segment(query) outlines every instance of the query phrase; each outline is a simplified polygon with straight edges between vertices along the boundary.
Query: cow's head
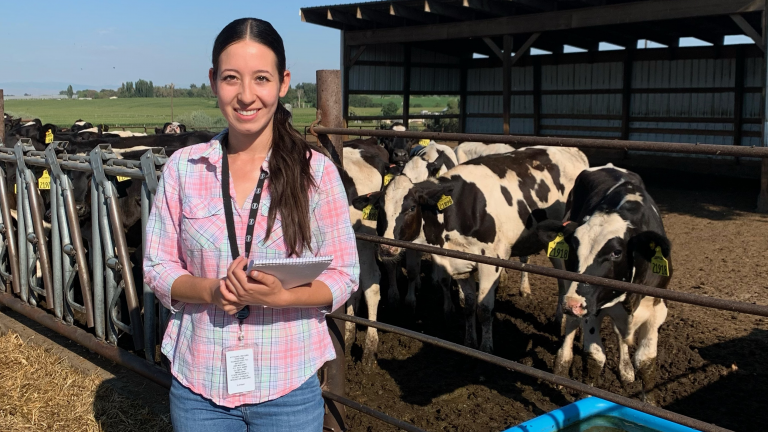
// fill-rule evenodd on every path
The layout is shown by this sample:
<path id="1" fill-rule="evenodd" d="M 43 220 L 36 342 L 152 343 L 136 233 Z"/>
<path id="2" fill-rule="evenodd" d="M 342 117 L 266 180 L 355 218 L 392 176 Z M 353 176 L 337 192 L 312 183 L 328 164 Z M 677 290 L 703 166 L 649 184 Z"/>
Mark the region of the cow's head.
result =
<path id="1" fill-rule="evenodd" d="M 663 277 L 651 273 L 651 261 L 655 254 L 656 247 L 660 247 L 662 255 L 670 262 L 670 243 L 666 236 L 653 231 L 640 231 L 631 225 L 627 217 L 618 211 L 598 211 L 581 224 L 569 221 L 564 224 L 554 221 L 545 221 L 538 224 L 537 228 L 541 241 L 548 244 L 557 238 L 558 234 L 562 234 L 569 248 L 569 254 L 565 264 L 567 270 L 576 273 L 629 282 L 654 285 L 651 279 Z M 625 299 L 627 293 L 599 286 L 570 281 L 562 303 L 563 312 L 579 317 L 596 316 L 601 309 L 611 306 Z"/>
<path id="2" fill-rule="evenodd" d="M 70 130 L 73 133 L 77 133 L 81 131 L 86 129 L 90 129 L 94 127 L 90 122 L 83 121 L 82 119 L 77 119 L 74 123 Z"/>
<path id="3" fill-rule="evenodd" d="M 450 195 L 453 189 L 453 185 L 431 181 L 426 181 L 414 184 L 406 175 L 398 175 L 380 192 L 355 198 L 352 203 L 354 207 L 360 210 L 371 204 L 378 210 L 377 223 L 377 232 L 379 236 L 391 239 L 407 241 L 416 241 L 422 234 L 423 215 L 425 211 L 436 212 L 438 202 L 443 195 Z M 384 245 L 380 245 L 379 254 L 382 259 L 395 259 L 403 252 L 404 248 Z"/>
<path id="4" fill-rule="evenodd" d="M 402 166 L 409 161 L 409 145 L 407 139 L 400 137 L 382 137 L 380 142 L 390 155 L 390 163 Z M 407 131 L 406 127 L 401 123 L 395 123 L 387 129 L 395 131 Z"/>

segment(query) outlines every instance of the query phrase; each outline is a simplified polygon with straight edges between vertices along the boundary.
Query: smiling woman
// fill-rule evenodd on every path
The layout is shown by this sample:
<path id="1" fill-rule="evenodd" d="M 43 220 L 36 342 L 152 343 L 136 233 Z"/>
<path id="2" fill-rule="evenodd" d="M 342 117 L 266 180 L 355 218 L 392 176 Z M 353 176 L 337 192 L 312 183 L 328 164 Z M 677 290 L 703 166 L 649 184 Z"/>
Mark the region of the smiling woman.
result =
<path id="1" fill-rule="evenodd" d="M 228 128 L 208 143 L 188 147 L 174 153 L 165 165 L 147 227 L 144 264 L 145 280 L 159 299 L 172 312 L 161 350 L 169 359 L 174 379 L 170 393 L 172 422 L 177 431 L 229 430 L 321 431 L 324 409 L 316 371 L 335 354 L 326 326 L 325 314 L 342 306 L 358 286 L 359 268 L 355 237 L 350 223 L 347 199 L 339 174 L 332 162 L 312 149 L 289 123 L 290 115 L 279 101 L 291 85 L 282 39 L 268 22 L 247 17 L 228 24 L 215 39 L 209 78 Z M 244 271 L 247 260 L 332 255 L 332 264 L 311 283 L 288 289 L 271 274 Z"/>

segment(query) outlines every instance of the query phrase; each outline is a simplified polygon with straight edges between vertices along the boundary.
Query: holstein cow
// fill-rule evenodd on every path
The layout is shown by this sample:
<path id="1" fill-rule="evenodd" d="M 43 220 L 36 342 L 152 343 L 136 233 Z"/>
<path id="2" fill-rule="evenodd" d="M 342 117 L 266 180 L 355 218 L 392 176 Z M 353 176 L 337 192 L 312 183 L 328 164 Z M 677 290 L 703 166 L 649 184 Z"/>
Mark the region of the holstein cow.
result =
<path id="1" fill-rule="evenodd" d="M 478 142 L 465 142 L 458 145 L 454 150 L 458 163 L 464 163 L 469 160 L 488 155 L 505 153 L 516 150 L 513 146 L 501 143 L 489 144 Z"/>
<path id="2" fill-rule="evenodd" d="M 162 128 L 155 128 L 155 134 L 176 134 L 183 133 L 187 131 L 185 125 L 178 122 L 166 122 Z"/>
<path id="3" fill-rule="evenodd" d="M 637 174 L 610 165 L 586 170 L 577 178 L 569 199 L 570 215 L 565 224 L 555 221 L 542 222 L 538 227 L 542 242 L 552 241 L 561 233 L 571 252 L 565 264 L 569 271 L 666 289 L 672 274 L 670 247 L 657 206 L 646 190 L 642 180 Z M 651 391 L 655 385 L 658 330 L 667 317 L 667 307 L 663 300 L 638 294 L 632 294 L 593 285 L 570 282 L 561 306 L 567 315 L 565 339 L 555 361 L 555 373 L 568 376 L 573 354 L 573 343 L 577 328 L 582 327 L 584 350 L 588 356 L 587 378 L 591 384 L 597 379 L 606 361 L 600 330 L 603 317 L 611 317 L 618 340 L 620 377 L 625 384 L 635 380 L 635 369 L 642 380 L 644 395 Z M 633 369 L 628 347 L 637 343 Z"/>
<path id="4" fill-rule="evenodd" d="M 544 246 L 535 230 L 537 222 L 550 218 L 559 219 L 564 215 L 566 198 L 578 174 L 588 166 L 587 158 L 578 149 L 564 148 L 532 147 L 510 153 L 487 156 L 456 166 L 441 177 L 414 184 L 407 176 L 396 176 L 382 192 L 359 197 L 353 201 L 359 210 L 372 203 L 378 210 L 377 233 L 385 237 L 505 259 L 510 257 L 538 253 Z M 433 263 L 451 277 L 465 276 L 477 269 L 479 282 L 479 297 L 472 277 L 458 278 L 465 315 L 465 344 L 477 347 L 476 318 L 478 314 L 482 329 L 481 349 L 488 352 L 493 350 L 492 329 L 492 312 L 501 268 L 473 262 L 432 255 Z M 383 257 L 395 258 L 402 252 L 401 248 L 381 245 L 379 254 Z M 451 305 L 447 290 L 451 280 L 443 276 L 440 281 L 446 294 L 445 307 L 447 312 Z"/>
<path id="5" fill-rule="evenodd" d="M 82 119 L 78 119 L 73 125 L 70 129 L 69 132 L 73 133 L 77 133 L 81 131 L 81 130 L 93 128 L 93 124 L 89 122 L 83 121 Z"/>
<path id="6" fill-rule="evenodd" d="M 403 166 L 409 161 L 409 151 L 410 145 L 408 139 L 397 137 L 379 137 L 379 142 L 387 151 L 389 155 L 389 162 L 398 165 Z M 388 127 L 381 126 L 382 129 L 387 129 L 400 132 L 408 130 L 402 123 L 395 123 Z"/>

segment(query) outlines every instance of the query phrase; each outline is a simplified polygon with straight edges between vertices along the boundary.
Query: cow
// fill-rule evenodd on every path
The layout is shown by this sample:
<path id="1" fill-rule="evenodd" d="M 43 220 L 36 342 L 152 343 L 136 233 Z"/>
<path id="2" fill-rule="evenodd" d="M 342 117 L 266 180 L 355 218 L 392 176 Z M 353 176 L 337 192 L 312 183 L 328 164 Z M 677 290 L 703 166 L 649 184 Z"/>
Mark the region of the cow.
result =
<path id="1" fill-rule="evenodd" d="M 77 133 L 82 130 L 87 129 L 93 128 L 95 126 L 89 122 L 84 121 L 81 119 L 79 119 L 75 121 L 75 122 L 69 130 L 69 132 L 73 133 Z"/>
<path id="2" fill-rule="evenodd" d="M 516 150 L 513 146 L 501 143 L 489 144 L 478 142 L 465 142 L 458 145 L 454 150 L 458 163 L 463 163 L 469 160 L 488 155 L 505 153 Z"/>
<path id="3" fill-rule="evenodd" d="M 638 174 L 609 165 L 585 170 L 577 178 L 568 201 L 569 212 L 563 225 L 559 220 L 542 222 L 537 228 L 542 241 L 551 242 L 560 234 L 570 250 L 565 266 L 568 271 L 666 289 L 672 276 L 671 244 L 666 235 L 658 208 Z M 564 296 L 561 300 L 566 317 L 566 328 L 564 340 L 555 360 L 555 372 L 567 377 L 573 356 L 573 344 L 577 328 L 582 327 L 584 351 L 587 355 L 587 378 L 590 383 L 596 382 L 606 360 L 600 329 L 604 318 L 609 317 L 613 323 L 619 346 L 619 368 L 621 381 L 626 384 L 634 381 L 636 371 L 642 381 L 644 399 L 655 387 L 658 331 L 668 315 L 664 300 L 644 295 L 611 290 L 603 287 L 570 281 Z M 628 346 L 637 345 L 633 363 L 630 358 Z"/>
<path id="4" fill-rule="evenodd" d="M 187 131 L 187 129 L 185 125 L 178 122 L 166 122 L 163 127 L 159 128 L 155 128 L 155 134 L 176 134 L 183 133 Z"/>
<path id="5" fill-rule="evenodd" d="M 389 156 L 389 163 L 404 166 L 410 158 L 409 155 L 410 143 L 407 139 L 399 137 L 379 137 L 379 143 L 386 149 Z M 401 123 L 397 122 L 387 127 L 383 125 L 380 126 L 381 129 L 385 129 L 402 132 L 407 130 L 405 126 Z"/>
<path id="6" fill-rule="evenodd" d="M 396 176 L 382 192 L 356 198 L 352 204 L 359 210 L 371 204 L 378 209 L 377 232 L 380 236 L 504 259 L 537 253 L 544 247 L 535 230 L 538 221 L 564 216 L 566 198 L 578 174 L 589 165 L 587 159 L 580 150 L 569 148 L 530 147 L 506 154 L 493 155 L 472 160 L 448 170 L 443 176 L 414 184 L 407 176 Z M 493 351 L 492 328 L 492 312 L 501 268 L 432 254 L 434 265 L 441 269 L 438 275 L 445 294 L 444 307 L 446 314 L 451 309 L 448 276 L 458 279 L 465 316 L 465 345 L 477 347 L 476 320 L 478 314 L 482 330 L 481 349 L 487 352 Z M 403 248 L 381 245 L 379 253 L 382 258 L 397 258 Z M 478 273 L 480 302 L 478 306 L 474 279 L 466 276 L 473 271 Z"/>

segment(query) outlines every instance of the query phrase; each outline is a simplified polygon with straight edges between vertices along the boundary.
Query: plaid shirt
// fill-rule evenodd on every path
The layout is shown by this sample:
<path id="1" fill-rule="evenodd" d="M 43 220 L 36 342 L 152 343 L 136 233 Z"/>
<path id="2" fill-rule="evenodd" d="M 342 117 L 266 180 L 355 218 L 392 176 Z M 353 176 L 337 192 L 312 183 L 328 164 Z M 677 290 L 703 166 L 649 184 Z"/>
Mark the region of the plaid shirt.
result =
<path id="1" fill-rule="evenodd" d="M 312 238 L 312 250 L 316 256 L 333 256 L 333 263 L 317 278 L 331 289 L 334 304 L 329 308 L 293 308 L 277 309 L 252 305 L 250 315 L 243 323 L 246 346 L 255 346 L 256 389 L 252 392 L 228 395 L 223 350 L 238 343 L 238 320 L 211 304 L 187 304 L 171 299 L 171 286 L 179 276 L 188 275 L 209 278 L 223 278 L 231 261 L 221 190 L 221 148 L 217 136 L 210 142 L 187 147 L 174 153 L 165 165 L 147 225 L 144 264 L 144 279 L 164 306 L 171 309 L 171 317 L 162 342 L 162 352 L 170 359 L 172 373 L 182 384 L 219 405 L 230 407 L 263 402 L 283 396 L 298 387 L 335 354 L 325 321 L 325 314 L 342 306 L 358 286 L 359 266 L 355 237 L 350 221 L 348 202 L 337 168 L 322 154 L 313 151 L 310 168 L 318 187 L 309 192 Z M 278 213 L 270 237 L 265 240 L 267 216 L 271 199 L 267 180 L 254 230 L 254 238 L 250 259 L 288 257 Z M 229 184 L 238 241 L 243 246 L 253 191 L 241 210 L 236 206 L 234 186 Z M 268 172 L 269 155 L 261 167 Z M 303 257 L 312 254 L 306 250 Z"/>

